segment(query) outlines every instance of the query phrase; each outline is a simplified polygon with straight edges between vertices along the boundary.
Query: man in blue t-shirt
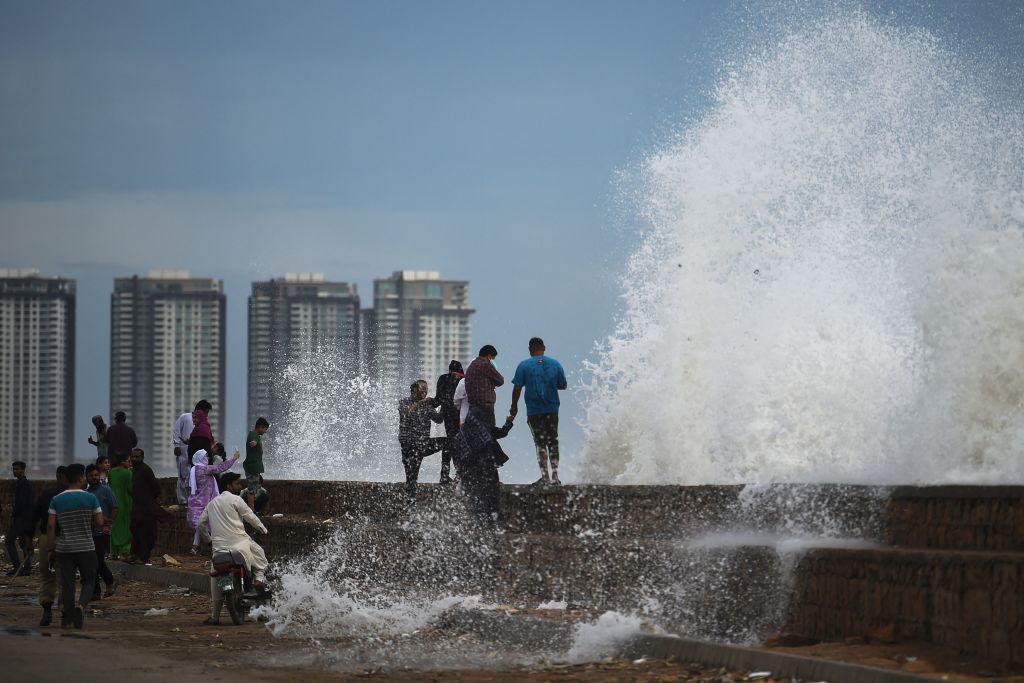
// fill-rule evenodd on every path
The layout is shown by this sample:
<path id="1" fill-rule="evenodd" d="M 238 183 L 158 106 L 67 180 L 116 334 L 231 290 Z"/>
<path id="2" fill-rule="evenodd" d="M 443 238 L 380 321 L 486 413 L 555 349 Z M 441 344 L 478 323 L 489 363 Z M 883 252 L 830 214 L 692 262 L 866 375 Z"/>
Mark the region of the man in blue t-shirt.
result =
<path id="1" fill-rule="evenodd" d="M 513 417 L 517 416 L 519 399 L 524 387 L 528 421 L 535 444 L 541 476 L 536 484 L 560 484 L 558 473 L 559 454 L 558 435 L 558 412 L 560 403 L 558 392 L 567 388 L 565 373 L 560 363 L 555 359 L 545 355 L 545 345 L 541 338 L 535 337 L 529 340 L 530 357 L 519 364 L 512 380 L 514 386 L 510 412 Z M 549 460 L 551 470 L 549 479 L 548 466 Z"/>

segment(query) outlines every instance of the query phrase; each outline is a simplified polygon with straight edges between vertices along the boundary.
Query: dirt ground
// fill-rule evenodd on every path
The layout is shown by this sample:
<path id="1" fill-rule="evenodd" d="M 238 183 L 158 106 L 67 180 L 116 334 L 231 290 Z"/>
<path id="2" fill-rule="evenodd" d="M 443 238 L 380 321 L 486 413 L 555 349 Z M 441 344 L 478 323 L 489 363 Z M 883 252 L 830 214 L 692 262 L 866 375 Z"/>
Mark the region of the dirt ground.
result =
<path id="1" fill-rule="evenodd" d="M 639 682 L 692 681 L 743 681 L 747 674 L 669 660 L 629 661 L 612 658 L 584 665 L 553 664 L 542 661 L 511 668 L 489 668 L 485 663 L 451 670 L 406 669 L 395 657 L 411 642 L 378 642 L 370 648 L 364 641 L 338 639 L 317 641 L 275 638 L 263 624 L 253 621 L 234 627 L 224 612 L 221 626 L 201 625 L 209 613 L 209 596 L 133 581 L 122 581 L 114 598 L 92 602 L 84 630 L 61 631 L 59 625 L 40 628 L 36 594 L 37 578 L 33 577 L 0 578 L 0 657 L 4 663 L 4 680 L 56 681 L 74 675 L 76 683 L 109 682 L 112 667 L 125 678 L 139 676 L 148 683 L 201 681 L 342 681 L 371 680 L 465 682 L 502 681 L 634 681 Z M 972 681 L 991 680 L 1000 670 L 940 649 L 917 645 L 851 643 L 772 648 L 777 651 L 946 677 L 950 680 Z M 492 645 L 458 640 L 434 628 L 409 635 L 418 652 L 450 652 L 474 650 L 486 658 Z M 202 559 L 180 558 L 190 570 L 201 570 Z M 360 650 L 366 665 L 353 667 L 350 652 Z M 158 615 L 146 616 L 149 609 L 168 610 Z M 1000 679 L 1024 681 L 1024 677 Z"/>

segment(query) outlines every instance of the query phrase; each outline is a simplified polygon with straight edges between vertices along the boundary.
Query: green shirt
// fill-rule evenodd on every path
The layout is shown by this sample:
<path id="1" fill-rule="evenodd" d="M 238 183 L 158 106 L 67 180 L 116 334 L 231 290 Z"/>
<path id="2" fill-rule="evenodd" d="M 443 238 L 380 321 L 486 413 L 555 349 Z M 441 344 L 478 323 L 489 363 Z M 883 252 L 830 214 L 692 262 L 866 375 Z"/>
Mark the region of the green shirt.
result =
<path id="1" fill-rule="evenodd" d="M 261 435 L 254 430 L 248 434 L 246 441 L 246 456 L 243 465 L 243 469 L 246 474 L 264 474 L 263 453 Z M 249 445 L 255 440 L 255 445 Z"/>

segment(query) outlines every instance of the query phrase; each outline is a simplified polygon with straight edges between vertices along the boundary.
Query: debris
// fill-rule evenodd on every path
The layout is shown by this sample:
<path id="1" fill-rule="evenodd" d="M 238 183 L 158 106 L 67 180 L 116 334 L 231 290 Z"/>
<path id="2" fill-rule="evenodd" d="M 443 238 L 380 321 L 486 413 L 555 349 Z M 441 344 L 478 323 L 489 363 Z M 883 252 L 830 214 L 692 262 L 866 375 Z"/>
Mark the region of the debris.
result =
<path id="1" fill-rule="evenodd" d="M 181 632 L 181 628 L 179 627 L 175 627 L 171 629 L 171 632 Z"/>
<path id="2" fill-rule="evenodd" d="M 280 518 L 284 517 L 284 514 L 282 513 L 277 513 L 272 515 L 272 518 Z"/>
<path id="3" fill-rule="evenodd" d="M 145 612 L 142 616 L 164 616 L 168 614 L 169 610 L 165 608 L 151 608 Z"/>
<path id="4" fill-rule="evenodd" d="M 182 564 L 176 559 L 172 556 L 168 554 L 163 554 L 162 558 L 167 566 L 178 567 L 182 567 Z"/>
<path id="5" fill-rule="evenodd" d="M 758 680 L 767 678 L 771 677 L 771 671 L 759 671 L 757 672 L 752 672 L 747 675 L 746 680 Z"/>

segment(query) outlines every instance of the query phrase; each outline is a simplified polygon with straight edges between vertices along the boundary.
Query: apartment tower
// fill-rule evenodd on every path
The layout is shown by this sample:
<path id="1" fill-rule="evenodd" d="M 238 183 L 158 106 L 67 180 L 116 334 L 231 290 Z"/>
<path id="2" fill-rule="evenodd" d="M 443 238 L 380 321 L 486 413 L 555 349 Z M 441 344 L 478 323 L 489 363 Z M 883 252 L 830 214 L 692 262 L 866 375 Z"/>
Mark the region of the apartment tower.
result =
<path id="1" fill-rule="evenodd" d="M 49 477 L 54 466 L 73 461 L 75 349 L 75 279 L 45 278 L 36 270 L 0 269 L 0 460 L 6 468 L 13 460 L 22 460 L 33 470 L 42 469 Z"/>
<path id="2" fill-rule="evenodd" d="M 471 315 L 476 311 L 468 306 L 468 280 L 442 280 L 437 271 L 395 271 L 390 278 L 379 278 L 374 281 L 373 334 L 373 348 L 369 354 L 380 376 L 397 385 L 400 390 L 418 378 L 426 379 L 431 386 L 439 375 L 447 372 L 449 362 L 455 358 L 467 366 L 474 356 L 471 344 Z"/>
<path id="3" fill-rule="evenodd" d="M 265 417 L 272 423 L 287 413 L 290 382 L 302 380 L 295 375 L 304 367 L 328 365 L 342 374 L 354 375 L 360 371 L 360 302 L 356 286 L 346 282 L 328 282 L 322 273 L 297 273 L 263 282 L 253 282 L 248 308 L 248 421 L 251 426 L 259 416 Z M 319 355 L 318 362 L 312 363 L 312 355 Z"/>
<path id="4" fill-rule="evenodd" d="M 191 278 L 188 271 L 156 270 L 144 278 L 136 276 L 115 279 L 111 303 L 110 414 L 123 410 L 147 454 L 146 460 L 157 472 L 169 473 L 176 470 L 170 434 L 174 422 L 181 413 L 192 409 L 197 401 L 205 398 L 214 405 L 209 422 L 218 441 L 224 438 L 226 302 L 221 279 Z"/>

